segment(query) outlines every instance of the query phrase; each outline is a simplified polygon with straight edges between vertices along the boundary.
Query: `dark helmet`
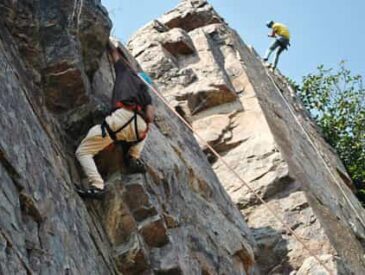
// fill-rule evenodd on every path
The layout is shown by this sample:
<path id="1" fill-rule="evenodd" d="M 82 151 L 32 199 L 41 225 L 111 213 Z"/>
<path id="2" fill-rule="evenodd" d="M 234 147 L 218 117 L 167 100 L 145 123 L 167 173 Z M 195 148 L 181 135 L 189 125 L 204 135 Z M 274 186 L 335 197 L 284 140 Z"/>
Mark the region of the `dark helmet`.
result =
<path id="1" fill-rule="evenodd" d="M 266 24 L 267 27 L 270 28 L 273 26 L 274 22 L 275 21 L 270 20 L 272 21 L 267 21 Z"/>

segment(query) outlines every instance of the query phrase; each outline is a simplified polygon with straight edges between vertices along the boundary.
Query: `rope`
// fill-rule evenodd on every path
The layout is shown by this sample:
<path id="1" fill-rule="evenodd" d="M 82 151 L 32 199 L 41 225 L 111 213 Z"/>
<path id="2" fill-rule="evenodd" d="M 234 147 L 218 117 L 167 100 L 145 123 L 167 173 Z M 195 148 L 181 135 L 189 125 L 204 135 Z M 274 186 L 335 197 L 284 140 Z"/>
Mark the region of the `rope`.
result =
<path id="1" fill-rule="evenodd" d="M 79 31 L 79 24 L 81 16 L 82 10 L 83 10 L 84 0 L 81 0 L 80 2 L 80 6 L 77 16 L 77 31 Z"/>
<path id="2" fill-rule="evenodd" d="M 238 173 L 232 168 L 230 166 L 208 142 L 200 135 L 196 132 L 193 128 L 174 108 L 170 106 L 168 101 L 149 83 L 142 77 L 138 74 L 138 76 L 145 84 L 152 91 L 153 91 L 156 96 L 160 98 L 163 103 L 191 130 L 194 135 L 200 139 L 205 146 L 224 164 L 241 183 L 242 185 L 247 187 L 247 188 L 264 206 L 272 215 L 276 219 L 280 222 L 287 231 L 291 233 L 294 237 L 313 258 L 316 259 L 319 264 L 331 275 L 335 275 L 321 259 L 302 241 L 300 236 L 293 230 L 290 227 L 283 219 L 278 216 L 275 212 L 259 194 L 244 181 Z M 134 71 L 133 67 L 127 60 L 123 58 L 123 61 Z"/>
<path id="3" fill-rule="evenodd" d="M 228 163 L 223 159 L 223 157 L 218 154 L 213 147 L 209 145 L 207 141 L 204 140 L 192 127 L 178 112 L 171 107 L 166 99 L 151 85 L 145 80 L 139 76 L 142 81 L 153 91 L 172 112 L 191 130 L 193 134 L 195 134 L 212 153 L 230 170 L 243 185 L 247 187 L 249 191 L 255 195 L 256 197 L 266 208 L 273 216 L 275 218 L 290 232 L 310 255 L 316 259 L 319 263 L 329 274 L 334 275 L 334 274 L 320 258 L 301 240 L 300 236 L 295 233 L 285 221 L 278 216 L 275 212 L 260 195 L 247 184 L 234 169 L 230 167 Z"/>
<path id="4" fill-rule="evenodd" d="M 73 21 L 75 19 L 76 23 L 75 21 L 76 29 L 77 33 L 79 33 L 79 25 L 81 17 L 82 9 L 83 11 L 84 0 L 74 0 L 74 2 L 73 11 L 71 17 Z"/>
<path id="5" fill-rule="evenodd" d="M 275 87 L 277 92 L 280 96 L 288 108 L 291 114 L 300 128 L 307 138 L 309 142 L 324 164 L 327 170 L 333 179 L 336 184 L 339 188 L 345 199 L 352 209 L 353 210 L 362 226 L 365 228 L 365 224 L 360 215 L 351 201 L 346 194 L 342 186 L 330 168 L 328 164 L 321 153 L 318 148 L 315 144 L 313 140 L 303 126 L 296 115 L 293 109 L 290 105 L 287 100 L 281 92 L 280 89 L 275 82 L 271 76 L 268 72 L 266 72 Z"/>

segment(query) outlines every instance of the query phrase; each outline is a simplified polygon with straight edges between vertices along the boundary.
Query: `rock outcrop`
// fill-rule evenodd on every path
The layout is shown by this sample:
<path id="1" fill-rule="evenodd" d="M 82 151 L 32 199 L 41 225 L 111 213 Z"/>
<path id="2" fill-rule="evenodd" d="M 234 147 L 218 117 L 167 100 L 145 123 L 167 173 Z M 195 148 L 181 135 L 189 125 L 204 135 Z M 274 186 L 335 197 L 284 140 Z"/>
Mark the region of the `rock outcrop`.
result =
<path id="1" fill-rule="evenodd" d="M 123 167 L 116 147 L 97 156 L 100 169 L 107 182 L 107 195 L 103 201 L 82 200 L 74 190 L 74 184 L 81 184 L 80 170 L 74 157 L 74 150 L 89 128 L 100 121 L 108 110 L 113 82 L 112 68 L 104 51 L 112 24 L 99 1 L 83 0 L 48 1 L 6 0 L 0 3 L 0 123 L 2 131 L 0 137 L 0 175 L 1 179 L 0 200 L 0 274 L 251 274 L 256 268 L 254 257 L 255 241 L 240 212 L 222 187 L 200 147 L 188 129 L 156 98 L 157 117 L 142 157 L 148 167 L 148 174 L 126 176 L 120 172 Z M 189 37 L 177 30 L 174 37 L 161 38 L 172 55 L 176 49 L 187 54 L 195 51 Z M 233 87 L 209 89 L 204 93 L 216 93 L 220 89 L 227 89 L 227 98 L 234 99 Z M 204 18 L 193 24 L 205 25 Z M 212 104 L 218 104 L 217 97 Z"/>
<path id="2" fill-rule="evenodd" d="M 352 183 L 336 153 L 324 140 L 283 76 L 266 70 L 254 50 L 246 45 L 205 0 L 181 1 L 176 8 L 139 30 L 130 40 L 128 47 L 141 66 L 154 80 L 159 89 L 169 102 L 224 159 L 249 185 L 258 194 L 265 199 L 268 205 L 300 238 L 301 243 L 275 218 L 253 193 L 202 145 L 204 151 L 214 170 L 232 199 L 244 215 L 257 244 L 256 257 L 259 269 L 264 274 L 288 274 L 293 271 L 303 274 L 319 274 L 325 270 L 311 254 L 317 255 L 334 274 L 365 274 L 364 252 L 365 222 L 364 210 L 352 192 Z M 310 248 L 312 254 L 302 247 L 302 241 Z"/>
<path id="3" fill-rule="evenodd" d="M 211 154 L 156 96 L 157 117 L 142 156 L 148 167 L 147 174 L 125 175 L 120 150 L 116 147 L 101 152 L 96 159 L 107 184 L 106 198 L 101 201 L 82 200 L 74 191 L 74 184 L 82 184 L 82 175 L 74 157 L 75 148 L 91 126 L 100 122 L 108 111 L 114 78 L 113 69 L 104 50 L 112 23 L 100 1 L 82 0 L 49 1 L 5 0 L 0 3 L 0 123 L 2 130 L 0 138 L 0 274 L 282 274 L 319 274 L 327 271 L 312 254 L 335 274 L 365 274 L 364 252 L 365 220 L 363 208 L 351 192 L 352 183 L 334 151 L 322 138 L 283 76 L 267 72 L 257 56 L 204 0 L 182 1 L 177 8 L 147 25 L 131 39 L 129 46 L 134 58 L 126 53 L 136 69 L 139 65 L 155 79 L 155 84 L 171 104 L 252 188 L 267 201 L 269 206 L 300 238 L 300 243 L 227 168 Z M 312 253 L 302 247 L 301 242 L 305 243 Z"/>

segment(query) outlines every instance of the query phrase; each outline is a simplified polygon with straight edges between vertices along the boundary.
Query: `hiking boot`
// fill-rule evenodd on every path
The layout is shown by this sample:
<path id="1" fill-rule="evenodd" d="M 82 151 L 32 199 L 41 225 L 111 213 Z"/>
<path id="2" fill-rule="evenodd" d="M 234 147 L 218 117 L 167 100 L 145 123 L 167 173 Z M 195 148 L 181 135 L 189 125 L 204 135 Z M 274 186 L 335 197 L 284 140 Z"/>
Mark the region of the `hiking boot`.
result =
<path id="1" fill-rule="evenodd" d="M 78 186 L 76 186 L 76 190 L 79 195 L 83 198 L 98 199 L 103 199 L 105 195 L 105 188 L 103 189 L 98 188 L 94 186 L 92 186 L 89 188 L 85 189 Z"/>
<path id="2" fill-rule="evenodd" d="M 126 167 L 127 169 L 126 173 L 129 174 L 142 173 L 146 173 L 146 169 L 145 164 L 139 159 L 131 158 L 130 157 L 126 163 Z"/>

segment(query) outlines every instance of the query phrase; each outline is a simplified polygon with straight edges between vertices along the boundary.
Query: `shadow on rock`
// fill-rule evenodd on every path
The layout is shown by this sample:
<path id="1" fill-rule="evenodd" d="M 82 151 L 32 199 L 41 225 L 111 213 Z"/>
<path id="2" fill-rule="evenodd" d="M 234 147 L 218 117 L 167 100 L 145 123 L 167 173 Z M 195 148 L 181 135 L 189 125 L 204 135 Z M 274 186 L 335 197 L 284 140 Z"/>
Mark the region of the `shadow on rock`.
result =
<path id="1" fill-rule="evenodd" d="M 257 249 L 255 257 L 258 265 L 260 269 L 261 274 L 289 274 L 293 269 L 289 262 L 288 256 L 288 241 L 284 239 L 282 233 L 276 230 L 269 226 L 254 228 L 250 228 L 257 243 Z"/>

